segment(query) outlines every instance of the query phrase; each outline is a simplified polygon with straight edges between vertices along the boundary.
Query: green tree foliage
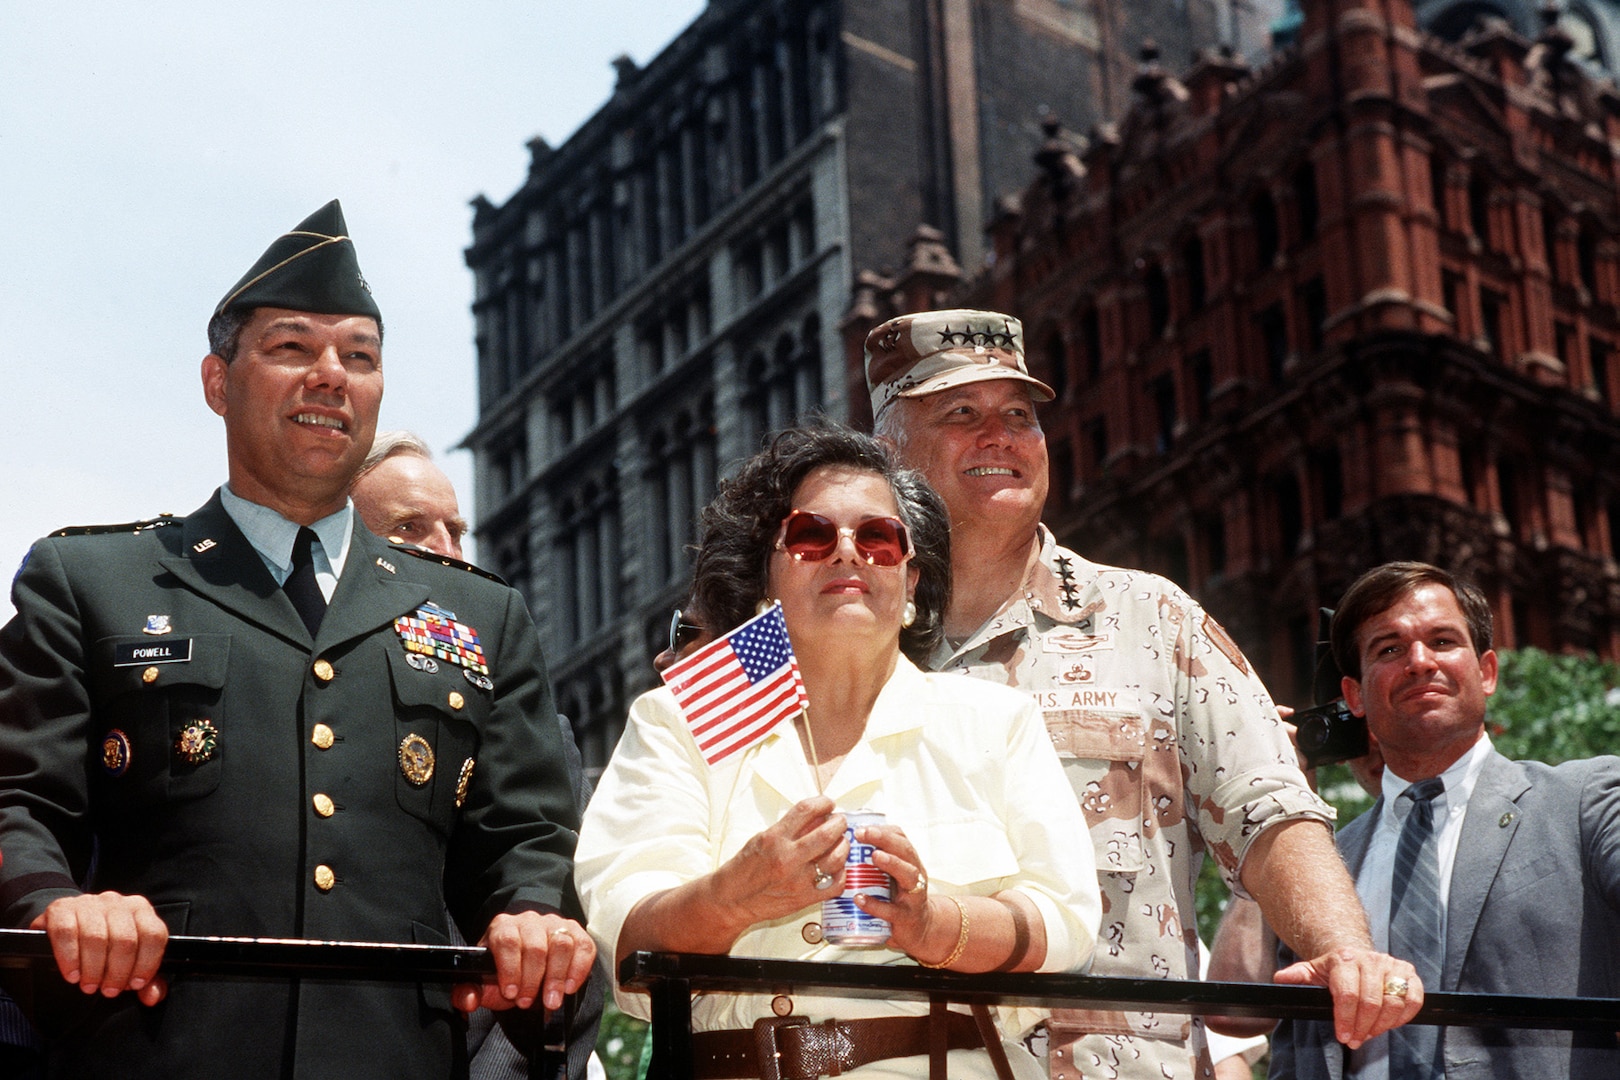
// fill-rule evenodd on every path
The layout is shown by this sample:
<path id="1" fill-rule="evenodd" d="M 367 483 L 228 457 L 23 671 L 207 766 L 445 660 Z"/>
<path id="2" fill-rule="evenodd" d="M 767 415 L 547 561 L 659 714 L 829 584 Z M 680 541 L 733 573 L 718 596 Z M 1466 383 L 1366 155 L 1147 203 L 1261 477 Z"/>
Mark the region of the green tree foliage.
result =
<path id="1" fill-rule="evenodd" d="M 1620 752 L 1620 692 L 1620 665 L 1583 655 L 1551 654 L 1533 648 L 1499 651 L 1500 671 L 1497 690 L 1488 703 L 1486 722 L 1497 750 L 1509 758 L 1537 760 L 1551 763 Z"/>
<path id="2" fill-rule="evenodd" d="M 649 1029 L 647 1024 L 618 1010 L 610 995 L 605 1007 L 602 1022 L 598 1032 L 597 1053 L 610 1080 L 637 1080 L 639 1064 L 644 1043 Z"/>

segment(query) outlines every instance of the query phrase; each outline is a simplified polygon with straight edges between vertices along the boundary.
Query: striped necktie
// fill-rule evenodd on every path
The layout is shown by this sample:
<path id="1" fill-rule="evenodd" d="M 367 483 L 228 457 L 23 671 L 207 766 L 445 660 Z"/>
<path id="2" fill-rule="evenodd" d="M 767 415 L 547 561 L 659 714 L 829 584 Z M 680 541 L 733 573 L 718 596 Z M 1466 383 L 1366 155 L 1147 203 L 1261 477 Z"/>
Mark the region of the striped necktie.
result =
<path id="1" fill-rule="evenodd" d="M 1443 924 L 1433 800 L 1444 792 L 1444 782 L 1437 777 L 1411 784 L 1399 798 L 1412 799 L 1397 845 L 1392 878 L 1388 952 L 1413 964 L 1426 989 L 1440 989 L 1444 954 Z M 1439 1060 L 1440 1027 L 1410 1024 L 1390 1032 L 1390 1075 L 1393 1080 L 1428 1080 L 1444 1076 L 1443 1063 Z"/>

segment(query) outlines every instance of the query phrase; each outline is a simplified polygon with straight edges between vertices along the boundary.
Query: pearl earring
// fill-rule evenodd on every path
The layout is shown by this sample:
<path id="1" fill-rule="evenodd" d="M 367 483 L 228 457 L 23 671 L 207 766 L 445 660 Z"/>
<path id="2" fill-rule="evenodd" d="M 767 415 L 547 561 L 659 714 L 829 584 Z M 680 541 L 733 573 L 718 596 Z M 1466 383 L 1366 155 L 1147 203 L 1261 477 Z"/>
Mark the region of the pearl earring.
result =
<path id="1" fill-rule="evenodd" d="M 903 610 L 901 624 L 903 628 L 910 628 L 914 623 L 917 616 L 917 609 L 914 602 L 908 600 L 905 605 Z"/>

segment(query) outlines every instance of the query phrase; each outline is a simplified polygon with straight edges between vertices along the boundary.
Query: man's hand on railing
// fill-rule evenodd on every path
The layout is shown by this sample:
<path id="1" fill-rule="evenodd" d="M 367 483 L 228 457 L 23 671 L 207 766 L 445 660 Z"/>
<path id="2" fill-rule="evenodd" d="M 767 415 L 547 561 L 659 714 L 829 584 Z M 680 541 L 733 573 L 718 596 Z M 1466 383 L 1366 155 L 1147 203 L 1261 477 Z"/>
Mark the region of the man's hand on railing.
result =
<path id="1" fill-rule="evenodd" d="M 1412 1020 L 1423 1003 L 1423 985 L 1413 966 L 1405 961 L 1367 949 L 1341 948 L 1311 960 L 1301 961 L 1278 971 L 1273 978 L 1279 984 L 1325 986 L 1332 994 L 1336 1039 L 1353 1050 L 1360 1047 L 1365 1041 Z"/>
<path id="2" fill-rule="evenodd" d="M 151 1007 L 161 1001 L 167 993 L 167 981 L 157 974 L 168 939 L 168 928 L 146 897 L 107 892 L 58 898 L 32 922 L 31 928 L 46 930 L 59 971 L 67 982 L 77 984 L 84 993 L 115 997 L 127 990 L 136 992 L 140 1002 Z"/>
<path id="3" fill-rule="evenodd" d="M 579 923 L 555 914 L 530 911 L 514 914 L 503 913 L 495 916 L 478 945 L 487 947 L 496 966 L 496 974 L 480 984 L 468 983 L 454 986 L 451 1002 L 468 1014 L 481 1006 L 496 1010 L 531 1007 L 538 999 L 548 1011 L 562 1007 L 564 995 L 575 993 L 585 983 L 596 955 L 595 942 Z"/>

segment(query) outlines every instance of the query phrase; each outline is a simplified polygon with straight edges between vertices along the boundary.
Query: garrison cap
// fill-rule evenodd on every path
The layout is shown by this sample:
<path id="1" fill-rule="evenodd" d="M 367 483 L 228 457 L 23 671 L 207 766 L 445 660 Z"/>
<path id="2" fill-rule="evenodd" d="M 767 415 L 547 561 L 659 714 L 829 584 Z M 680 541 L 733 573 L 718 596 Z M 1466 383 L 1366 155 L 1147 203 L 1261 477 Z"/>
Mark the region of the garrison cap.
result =
<path id="1" fill-rule="evenodd" d="M 884 322 L 872 330 L 865 341 L 866 378 L 874 417 L 879 416 L 898 397 L 916 398 L 972 382 L 1011 378 L 1029 384 L 1036 401 L 1050 401 L 1055 395 L 1048 386 L 1027 373 L 1020 320 L 997 312 L 963 309 L 952 309 L 908 314 Z"/>
<path id="2" fill-rule="evenodd" d="M 215 317 L 228 311 L 272 307 L 322 314 L 368 316 L 381 323 L 380 313 L 360 269 L 339 203 L 334 199 L 276 240 L 215 307 Z"/>

